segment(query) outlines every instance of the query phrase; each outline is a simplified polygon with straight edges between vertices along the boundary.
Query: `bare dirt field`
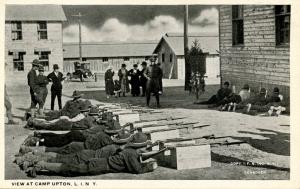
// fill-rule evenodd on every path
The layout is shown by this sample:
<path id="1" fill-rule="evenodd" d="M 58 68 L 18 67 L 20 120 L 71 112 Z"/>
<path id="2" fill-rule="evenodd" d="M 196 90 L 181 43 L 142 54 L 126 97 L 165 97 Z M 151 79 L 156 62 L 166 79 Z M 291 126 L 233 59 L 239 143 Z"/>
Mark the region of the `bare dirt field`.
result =
<path id="1" fill-rule="evenodd" d="M 274 180 L 278 179 L 283 180 L 289 179 L 290 171 L 290 127 L 289 129 L 290 120 L 289 116 L 284 115 L 277 117 L 265 117 L 245 115 L 240 113 L 222 112 L 205 107 L 207 106 L 193 105 L 194 97 L 183 90 L 183 81 L 169 80 L 164 80 L 164 93 L 161 97 L 161 110 L 165 115 L 180 116 L 185 116 L 194 121 L 198 121 L 202 124 L 209 124 L 210 126 L 197 129 L 190 133 L 183 131 L 180 133 L 185 136 L 201 136 L 211 134 L 218 136 L 228 136 L 235 140 L 242 140 L 247 142 L 247 144 L 212 147 L 212 166 L 208 168 L 187 170 L 179 170 L 163 167 L 158 167 L 154 172 L 138 175 L 123 173 L 106 174 L 102 175 L 85 177 L 76 177 L 71 179 L 145 179 L 153 180 L 158 179 L 210 180 L 217 179 L 226 179 L 235 180 L 244 179 L 249 180 L 256 179 L 261 180 L 270 179 Z M 28 135 L 33 132 L 22 127 L 27 123 L 21 120 L 25 111 L 30 106 L 30 100 L 29 91 L 24 74 L 16 76 L 11 74 L 6 76 L 6 83 L 13 107 L 13 112 L 16 120 L 19 121 L 19 125 L 5 125 L 5 179 L 30 179 L 17 165 L 13 163 L 14 156 L 18 151 L 20 145 Z M 103 79 L 99 78 L 99 82 L 68 82 L 64 84 L 63 95 L 63 102 L 65 102 L 75 89 L 82 91 L 85 95 L 84 98 L 96 100 L 100 102 L 123 103 L 130 103 L 136 105 L 145 105 L 145 98 L 141 97 L 132 97 L 129 93 L 126 97 L 106 99 L 104 90 Z M 216 91 L 219 86 L 207 86 L 207 91 L 200 99 L 206 99 Z M 39 175 L 37 179 L 61 179 L 64 177 L 53 175 Z M 50 108 L 50 90 L 49 92 L 46 104 L 46 108 Z M 154 108 L 154 97 L 151 104 Z"/>

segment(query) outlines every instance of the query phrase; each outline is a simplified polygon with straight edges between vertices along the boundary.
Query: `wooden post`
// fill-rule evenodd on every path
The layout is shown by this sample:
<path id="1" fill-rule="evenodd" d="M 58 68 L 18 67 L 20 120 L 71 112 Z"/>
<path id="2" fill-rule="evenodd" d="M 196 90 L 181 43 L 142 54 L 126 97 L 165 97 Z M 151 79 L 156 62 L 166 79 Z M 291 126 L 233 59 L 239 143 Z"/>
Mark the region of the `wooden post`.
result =
<path id="1" fill-rule="evenodd" d="M 184 8 L 184 49 L 185 65 L 185 90 L 189 90 L 190 87 L 189 87 L 191 71 L 190 65 L 188 61 L 188 29 L 188 5 L 185 5 Z"/>

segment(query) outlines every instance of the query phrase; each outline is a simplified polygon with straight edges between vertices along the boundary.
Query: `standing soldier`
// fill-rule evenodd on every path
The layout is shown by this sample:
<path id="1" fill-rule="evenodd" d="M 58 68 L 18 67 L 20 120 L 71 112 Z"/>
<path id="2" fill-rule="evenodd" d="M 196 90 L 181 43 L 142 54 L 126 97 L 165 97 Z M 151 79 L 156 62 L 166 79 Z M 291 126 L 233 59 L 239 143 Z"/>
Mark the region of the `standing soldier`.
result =
<path id="1" fill-rule="evenodd" d="M 13 120 L 12 111 L 12 105 L 10 101 L 9 97 L 7 93 L 7 89 L 5 84 L 5 97 L 4 95 L 5 99 L 5 103 L 6 113 L 8 121 L 7 125 L 8 124 L 17 124 L 19 123 Z"/>
<path id="2" fill-rule="evenodd" d="M 144 60 L 141 65 L 142 65 L 141 75 L 140 79 L 140 83 L 142 87 L 142 97 L 144 97 L 146 93 L 146 88 L 147 78 L 145 77 L 145 73 L 147 69 L 147 64 Z"/>
<path id="3" fill-rule="evenodd" d="M 125 97 L 125 93 L 128 93 L 129 91 L 128 73 L 127 69 L 126 68 L 126 64 L 122 64 L 121 68 L 118 72 L 119 80 L 121 84 L 121 92 L 123 93 L 123 97 Z"/>
<path id="4" fill-rule="evenodd" d="M 31 116 L 34 117 L 35 110 L 37 103 L 36 97 L 37 91 L 36 83 L 37 77 L 37 70 L 39 66 L 40 65 L 38 60 L 36 59 L 34 59 L 32 63 L 32 68 L 27 75 L 28 85 L 30 87 L 31 103 L 30 109 L 31 113 Z"/>
<path id="5" fill-rule="evenodd" d="M 141 73 L 140 72 L 138 68 L 138 65 L 136 64 L 134 64 L 132 69 L 129 71 L 129 75 L 131 78 L 130 82 L 131 86 L 131 92 L 132 96 L 139 96 L 140 94 L 140 80 L 139 78 Z"/>
<path id="6" fill-rule="evenodd" d="M 148 108 L 149 106 L 151 95 L 151 93 L 154 93 L 154 95 L 156 98 L 157 107 L 159 108 L 160 107 L 159 94 L 160 88 L 159 81 L 162 76 L 162 71 L 156 63 L 155 65 L 155 59 L 153 56 L 151 59 L 151 64 L 147 69 L 144 75 L 147 77 L 146 97 L 147 103 Z"/>
<path id="7" fill-rule="evenodd" d="M 64 79 L 63 75 L 59 70 L 59 66 L 56 64 L 54 64 L 53 67 L 53 72 L 50 73 L 47 77 L 50 82 L 52 82 L 51 91 L 51 110 L 54 110 L 55 99 L 57 96 L 59 109 L 60 111 L 62 108 L 61 95 L 62 97 L 62 83 L 61 83 Z"/>
<path id="8" fill-rule="evenodd" d="M 41 64 L 39 68 L 38 67 L 39 75 L 38 74 L 36 82 L 37 88 L 37 92 L 36 99 L 39 105 L 39 109 L 38 111 L 39 115 L 44 116 L 44 106 L 48 92 L 47 88 L 47 84 L 49 83 L 48 79 L 45 75 L 44 77 L 44 68 Z"/>
<path id="9" fill-rule="evenodd" d="M 157 63 L 158 66 L 161 70 L 161 74 L 162 72 L 160 79 L 159 80 L 159 84 L 160 88 L 159 92 L 160 96 L 163 92 L 163 85 L 162 81 L 163 73 L 161 66 L 161 63 Z"/>

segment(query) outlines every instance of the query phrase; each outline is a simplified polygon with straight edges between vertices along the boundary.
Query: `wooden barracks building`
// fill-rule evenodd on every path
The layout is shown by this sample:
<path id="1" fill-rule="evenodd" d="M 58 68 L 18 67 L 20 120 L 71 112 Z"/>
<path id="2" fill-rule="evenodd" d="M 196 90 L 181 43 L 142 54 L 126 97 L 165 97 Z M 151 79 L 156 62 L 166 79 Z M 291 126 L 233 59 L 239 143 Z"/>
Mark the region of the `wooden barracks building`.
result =
<path id="1" fill-rule="evenodd" d="M 184 40 L 183 33 L 166 33 L 161 39 L 154 50 L 154 52 L 158 57 L 158 62 L 162 63 L 162 68 L 164 72 L 164 78 L 175 79 L 185 79 L 185 70 L 184 47 Z M 206 57 L 206 74 L 208 83 L 213 84 L 220 84 L 220 77 L 219 79 L 220 74 L 219 53 L 219 36 L 216 34 L 210 34 L 190 33 L 188 36 L 188 40 L 189 48 L 193 47 L 192 46 L 194 41 L 198 42 L 202 51 L 209 54 Z"/>
<path id="2" fill-rule="evenodd" d="M 219 7 L 219 24 L 220 46 L 220 56 L 222 81 L 228 81 L 232 84 L 237 86 L 237 90 L 241 88 L 243 84 L 248 83 L 253 91 L 258 91 L 260 87 L 265 87 L 271 92 L 274 86 L 279 87 L 280 91 L 288 97 L 290 86 L 290 49 L 289 45 L 290 39 L 290 6 L 286 5 L 282 6 L 276 5 L 235 5 L 231 6 L 227 5 L 223 5 Z"/>
<path id="3" fill-rule="evenodd" d="M 142 61 L 147 61 L 152 55 L 154 49 L 158 41 L 128 41 L 126 42 L 90 42 L 82 43 L 82 60 L 90 63 L 90 68 L 92 72 L 103 73 L 106 71 L 109 65 L 116 71 L 121 68 L 121 64 L 126 64 L 128 70 L 129 69 L 133 68 L 133 64 L 141 65 Z M 63 71 L 66 72 L 74 72 L 74 62 L 79 60 L 79 43 L 63 43 L 63 58 L 64 56 Z"/>
<path id="4" fill-rule="evenodd" d="M 44 66 L 45 70 L 52 70 L 52 64 L 58 64 L 61 68 L 63 65 L 62 30 L 62 22 L 67 20 L 62 7 L 58 5 L 7 5 L 5 13 L 5 56 L 6 70 L 11 71 L 26 72 L 31 69 L 31 62 L 35 59 L 39 59 Z"/>

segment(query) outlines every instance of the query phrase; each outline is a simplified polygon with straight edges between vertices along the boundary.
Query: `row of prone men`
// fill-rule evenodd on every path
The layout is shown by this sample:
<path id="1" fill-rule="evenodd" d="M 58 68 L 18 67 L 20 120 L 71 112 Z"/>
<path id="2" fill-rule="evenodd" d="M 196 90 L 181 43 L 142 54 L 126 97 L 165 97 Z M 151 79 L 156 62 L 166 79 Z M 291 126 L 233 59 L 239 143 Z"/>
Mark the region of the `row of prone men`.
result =
<path id="1" fill-rule="evenodd" d="M 277 116 L 286 111 L 287 109 L 283 101 L 283 95 L 279 93 L 279 88 L 275 87 L 273 90 L 272 94 L 268 95 L 266 88 L 261 88 L 258 94 L 252 95 L 250 93 L 250 88 L 248 84 L 245 84 L 241 90 L 237 95 L 235 92 L 235 86 L 232 91 L 229 86 L 229 82 L 224 82 L 222 88 L 217 91 L 217 94 L 213 95 L 209 100 L 196 103 L 197 104 L 207 104 L 211 107 L 219 107 L 219 110 L 223 111 L 227 110 L 228 111 L 237 111 L 241 110 L 242 112 L 247 114 L 254 115 L 260 114 L 268 116 Z"/>
<path id="2" fill-rule="evenodd" d="M 58 134 L 51 132 L 39 132 L 35 131 L 34 134 L 27 137 L 21 146 L 15 161 L 28 175 L 34 177 L 38 174 L 46 171 L 65 176 L 95 175 L 107 173 L 126 172 L 137 174 L 153 171 L 157 168 L 157 163 L 152 157 L 166 150 L 166 148 L 156 151 L 152 151 L 152 147 L 159 143 L 149 141 L 147 135 L 138 129 L 126 129 L 132 128 L 132 124 L 128 124 L 121 126 L 115 117 L 112 112 L 105 111 L 95 106 L 90 106 L 89 110 L 80 109 L 78 114 L 73 117 L 69 117 L 63 114 L 59 117 L 51 120 L 50 118 L 44 119 L 36 118 L 32 117 L 28 119 L 26 127 L 35 129 L 52 130 L 71 130 L 63 134 Z M 71 101 L 79 101 L 79 95 Z"/>

